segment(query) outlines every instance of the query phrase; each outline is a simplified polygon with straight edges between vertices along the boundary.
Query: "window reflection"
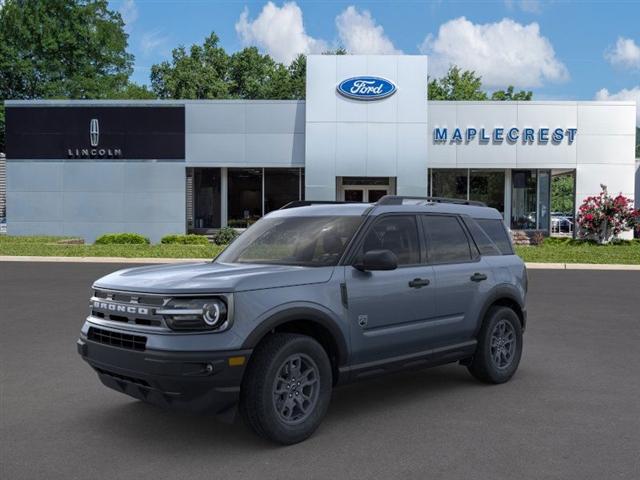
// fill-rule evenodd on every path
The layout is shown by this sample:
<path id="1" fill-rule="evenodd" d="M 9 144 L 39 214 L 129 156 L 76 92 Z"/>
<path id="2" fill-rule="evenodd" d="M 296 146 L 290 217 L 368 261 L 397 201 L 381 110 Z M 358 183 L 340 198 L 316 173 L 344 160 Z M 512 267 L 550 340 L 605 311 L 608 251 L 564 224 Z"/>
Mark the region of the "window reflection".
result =
<path id="1" fill-rule="evenodd" d="M 262 214 L 262 169 L 246 169 L 228 168 L 228 225 L 232 227 L 242 228 L 246 228 L 260 218 Z"/>
<path id="2" fill-rule="evenodd" d="M 536 229 L 537 173 L 535 170 L 514 170 L 512 173 L 512 200 L 511 223 L 511 228 L 516 229 Z"/>

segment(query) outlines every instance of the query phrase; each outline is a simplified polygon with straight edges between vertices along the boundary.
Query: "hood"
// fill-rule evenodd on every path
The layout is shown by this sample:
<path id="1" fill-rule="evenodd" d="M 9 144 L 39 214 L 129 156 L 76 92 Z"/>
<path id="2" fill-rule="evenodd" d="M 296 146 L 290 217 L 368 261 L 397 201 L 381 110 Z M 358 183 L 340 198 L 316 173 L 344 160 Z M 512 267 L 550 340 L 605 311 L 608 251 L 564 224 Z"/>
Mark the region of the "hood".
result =
<path id="1" fill-rule="evenodd" d="M 177 294 L 182 293 L 221 293 L 282 287 L 327 282 L 330 278 L 334 267 L 307 267 L 275 265 L 213 263 L 209 261 L 205 262 L 145 266 L 120 270 L 105 276 L 95 282 L 95 287 L 117 290 L 137 292 Z"/>

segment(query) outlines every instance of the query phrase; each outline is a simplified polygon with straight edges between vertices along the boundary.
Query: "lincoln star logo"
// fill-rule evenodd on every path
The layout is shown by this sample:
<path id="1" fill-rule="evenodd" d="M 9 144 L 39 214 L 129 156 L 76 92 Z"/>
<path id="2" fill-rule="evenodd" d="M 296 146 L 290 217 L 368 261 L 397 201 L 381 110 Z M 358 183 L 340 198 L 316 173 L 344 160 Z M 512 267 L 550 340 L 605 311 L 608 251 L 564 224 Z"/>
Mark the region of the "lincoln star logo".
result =
<path id="1" fill-rule="evenodd" d="M 397 89 L 396 85 L 392 82 L 383 78 L 367 76 L 349 78 L 343 81 L 337 87 L 337 91 L 342 95 L 346 97 L 358 100 L 379 100 L 393 95 Z"/>
<path id="2" fill-rule="evenodd" d="M 123 305 L 114 303 L 98 301 L 93 301 L 93 307 L 100 310 L 106 310 L 119 313 L 125 313 L 134 314 L 145 315 L 149 314 L 149 309 L 145 307 L 140 307 L 128 305 Z"/>
<path id="3" fill-rule="evenodd" d="M 122 149 L 118 147 L 106 146 L 98 147 L 100 140 L 100 135 L 99 120 L 96 118 L 92 118 L 89 123 L 89 138 L 90 148 L 83 147 L 67 148 L 67 158 L 122 158 Z"/>
<path id="4" fill-rule="evenodd" d="M 99 143 L 99 126 L 98 119 L 93 118 L 95 119 L 91 119 L 90 124 L 90 142 L 92 147 L 97 147 Z"/>

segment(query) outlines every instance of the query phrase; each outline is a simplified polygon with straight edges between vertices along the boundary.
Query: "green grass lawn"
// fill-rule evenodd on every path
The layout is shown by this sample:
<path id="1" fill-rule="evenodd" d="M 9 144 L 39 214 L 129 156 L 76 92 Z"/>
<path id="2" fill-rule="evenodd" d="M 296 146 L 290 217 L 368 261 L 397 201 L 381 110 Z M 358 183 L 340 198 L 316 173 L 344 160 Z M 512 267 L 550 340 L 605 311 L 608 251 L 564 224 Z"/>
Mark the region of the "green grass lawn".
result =
<path id="1" fill-rule="evenodd" d="M 587 242 L 568 240 L 547 239 L 542 246 L 516 246 L 516 253 L 526 262 L 555 263 L 578 263 L 601 264 L 640 264 L 640 241 L 626 242 L 618 244 L 604 245 L 599 245 Z"/>
<path id="2" fill-rule="evenodd" d="M 0 255 L 19 256 L 54 256 L 77 257 L 113 257 L 136 258 L 195 258 L 212 259 L 225 247 L 213 244 L 205 245 L 187 245 L 169 244 L 147 245 L 93 245 L 61 244 L 56 242 L 69 239 L 58 237 L 49 237 L 45 236 L 33 237 L 0 236 Z"/>
<path id="3" fill-rule="evenodd" d="M 212 259 L 225 247 L 216 245 L 168 245 L 164 244 L 152 245 L 91 245 L 61 244 L 56 242 L 69 240 L 69 238 L 44 236 L 30 237 L 0 236 L 0 255 L 19 256 L 55 256 L 78 257 L 112 257 L 135 258 L 195 258 Z M 516 253 L 527 262 L 556 263 L 626 264 L 640 264 L 640 241 L 625 242 L 620 244 L 602 245 L 566 239 L 546 239 L 542 246 L 516 246 Z"/>

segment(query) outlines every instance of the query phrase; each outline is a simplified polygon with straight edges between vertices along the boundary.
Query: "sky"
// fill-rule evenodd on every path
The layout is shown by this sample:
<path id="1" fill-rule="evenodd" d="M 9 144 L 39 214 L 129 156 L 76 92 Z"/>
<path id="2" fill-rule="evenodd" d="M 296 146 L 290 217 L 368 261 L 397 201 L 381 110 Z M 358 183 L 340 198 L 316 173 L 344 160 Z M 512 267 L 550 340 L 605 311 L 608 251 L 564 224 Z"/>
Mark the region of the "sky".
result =
<path id="1" fill-rule="evenodd" d="M 299 53 L 318 53 L 341 46 L 352 54 L 424 54 L 429 56 L 430 76 L 441 76 L 452 63 L 480 74 L 488 91 L 513 85 L 518 89 L 532 90 L 536 100 L 635 100 L 640 104 L 640 0 L 596 1 L 527 0 L 427 1 L 413 0 L 325 1 L 189 0 L 110 0 L 111 7 L 121 12 L 129 35 L 129 51 L 135 55 L 134 82 L 149 84 L 150 65 L 171 59 L 171 50 L 179 45 L 201 44 L 206 36 L 213 31 L 220 37 L 221 44 L 230 54 L 246 46 L 255 46 L 286 65 Z"/>

